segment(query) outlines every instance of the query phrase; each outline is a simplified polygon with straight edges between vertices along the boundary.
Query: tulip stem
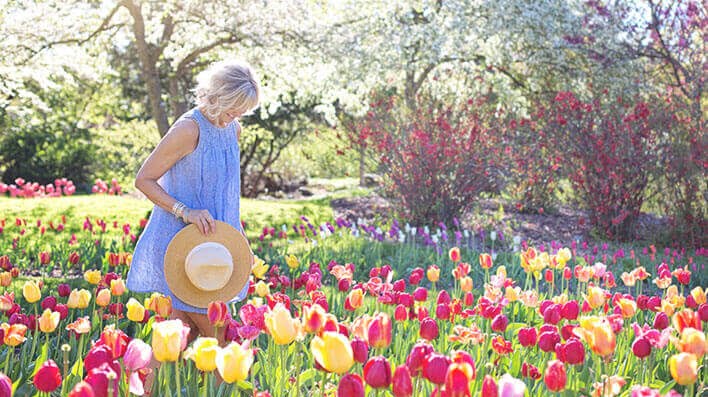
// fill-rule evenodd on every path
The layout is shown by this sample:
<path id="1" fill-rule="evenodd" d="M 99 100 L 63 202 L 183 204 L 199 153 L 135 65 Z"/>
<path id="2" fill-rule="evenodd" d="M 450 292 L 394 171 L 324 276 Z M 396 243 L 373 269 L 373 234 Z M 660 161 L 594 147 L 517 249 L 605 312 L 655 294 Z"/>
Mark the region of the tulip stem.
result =
<path id="1" fill-rule="evenodd" d="M 8 369 L 9 371 L 10 354 L 11 356 L 12 352 L 14 349 L 13 347 L 8 345 L 7 347 L 7 351 L 5 364 L 4 373 L 9 376 Z"/>
<path id="2" fill-rule="evenodd" d="M 175 376 L 176 378 L 177 396 L 181 396 L 181 378 L 179 370 L 179 356 L 175 362 Z"/>

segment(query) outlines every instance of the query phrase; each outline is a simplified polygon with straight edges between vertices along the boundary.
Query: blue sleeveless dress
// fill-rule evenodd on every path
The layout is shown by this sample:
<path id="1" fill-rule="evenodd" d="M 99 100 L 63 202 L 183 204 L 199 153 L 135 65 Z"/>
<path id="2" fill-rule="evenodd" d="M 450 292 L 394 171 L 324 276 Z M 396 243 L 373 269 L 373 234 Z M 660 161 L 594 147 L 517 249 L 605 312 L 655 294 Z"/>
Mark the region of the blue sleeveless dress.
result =
<path id="1" fill-rule="evenodd" d="M 214 125 L 196 107 L 180 117 L 192 119 L 199 125 L 199 140 L 195 150 L 181 159 L 157 181 L 168 194 L 193 209 L 207 209 L 214 218 L 227 223 L 242 231 L 240 220 L 240 152 L 236 132 L 237 124 L 236 120 L 222 129 Z M 136 245 L 127 278 L 127 288 L 134 292 L 158 292 L 165 295 L 171 296 L 173 308 L 184 311 L 200 313 L 206 313 L 206 309 L 195 307 L 185 303 L 171 293 L 164 276 L 163 260 L 168 244 L 177 232 L 186 226 L 185 222 L 155 205 L 148 222 Z M 243 289 L 232 302 L 244 300 L 248 290 L 248 282 Z"/>

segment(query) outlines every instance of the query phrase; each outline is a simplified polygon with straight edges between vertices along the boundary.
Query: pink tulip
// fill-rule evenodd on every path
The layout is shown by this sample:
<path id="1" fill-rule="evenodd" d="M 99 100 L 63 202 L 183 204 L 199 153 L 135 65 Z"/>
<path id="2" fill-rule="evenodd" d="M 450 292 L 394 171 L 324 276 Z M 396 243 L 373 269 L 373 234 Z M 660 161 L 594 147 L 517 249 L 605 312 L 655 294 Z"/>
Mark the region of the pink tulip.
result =
<path id="1" fill-rule="evenodd" d="M 444 355 L 433 352 L 426 357 L 423 367 L 423 376 L 432 383 L 439 385 L 445 384 L 445 378 L 448 368 L 451 363 L 451 359 Z"/>
<path id="2" fill-rule="evenodd" d="M 481 393 L 481 397 L 498 397 L 498 388 L 496 383 L 490 375 L 486 375 L 483 381 Z"/>
<path id="3" fill-rule="evenodd" d="M 406 364 L 410 371 L 412 376 L 416 377 L 420 375 L 426 360 L 427 356 L 434 352 L 434 350 L 432 346 L 426 342 L 417 342 L 412 348 L 409 354 L 406 359 Z"/>
<path id="4" fill-rule="evenodd" d="M 503 314 L 499 314 L 493 318 L 491 325 L 491 328 L 494 332 L 501 333 L 505 332 L 509 322 L 508 318 Z"/>
<path id="5" fill-rule="evenodd" d="M 369 348 L 365 341 L 359 338 L 355 338 L 351 341 L 351 345 L 353 353 L 353 357 L 355 361 L 363 364 L 367 361 L 368 357 L 368 352 Z"/>
<path id="6" fill-rule="evenodd" d="M 409 370 L 406 365 L 400 365 L 395 369 L 393 376 L 392 385 L 392 389 L 394 397 L 409 397 L 413 395 L 413 389 L 411 375 Z"/>
<path id="7" fill-rule="evenodd" d="M 436 321 L 429 317 L 423 320 L 420 324 L 420 336 L 425 339 L 429 341 L 437 339 L 439 332 L 438 325 Z"/>
<path id="8" fill-rule="evenodd" d="M 556 360 L 552 360 L 548 362 L 546 372 L 544 378 L 544 382 L 549 390 L 553 392 L 557 392 L 561 391 L 565 389 L 567 380 L 566 371 L 565 367 L 561 361 Z"/>
<path id="9" fill-rule="evenodd" d="M 151 360 L 152 356 L 152 347 L 141 340 L 136 338 L 131 341 L 128 345 L 124 355 L 123 360 L 126 370 L 132 372 L 137 371 L 146 367 L 147 367 Z"/>
<path id="10" fill-rule="evenodd" d="M 388 388 L 392 381 L 391 368 L 389 361 L 384 356 L 377 356 L 369 359 L 363 369 L 364 379 L 368 385 L 374 388 Z"/>
<path id="11" fill-rule="evenodd" d="M 340 381 L 337 391 L 337 396 L 345 397 L 365 397 L 365 389 L 363 384 L 362 379 L 358 374 L 352 374 L 350 373 L 343 376 Z"/>

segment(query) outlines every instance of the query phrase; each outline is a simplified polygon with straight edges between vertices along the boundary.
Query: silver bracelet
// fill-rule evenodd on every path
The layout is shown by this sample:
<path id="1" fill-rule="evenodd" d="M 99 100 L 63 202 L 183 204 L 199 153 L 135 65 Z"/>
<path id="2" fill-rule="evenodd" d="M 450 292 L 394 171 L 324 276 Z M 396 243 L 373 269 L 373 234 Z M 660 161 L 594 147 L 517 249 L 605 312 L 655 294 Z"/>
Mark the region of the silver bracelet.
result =
<path id="1" fill-rule="evenodd" d="M 175 203 L 172 208 L 172 212 L 177 218 L 181 218 L 186 207 L 186 205 L 178 201 Z"/>

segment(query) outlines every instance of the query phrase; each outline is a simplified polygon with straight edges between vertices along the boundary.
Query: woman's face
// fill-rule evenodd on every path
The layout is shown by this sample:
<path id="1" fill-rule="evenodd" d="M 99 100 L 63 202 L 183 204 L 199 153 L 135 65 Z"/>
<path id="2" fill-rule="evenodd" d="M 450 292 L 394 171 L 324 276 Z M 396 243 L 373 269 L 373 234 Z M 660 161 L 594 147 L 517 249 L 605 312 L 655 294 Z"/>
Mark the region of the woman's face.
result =
<path id="1" fill-rule="evenodd" d="M 229 109 L 223 113 L 222 114 L 220 118 L 220 124 L 225 126 L 226 125 L 230 123 L 236 119 L 241 117 L 243 113 L 244 112 L 237 107 L 233 108 Z"/>

